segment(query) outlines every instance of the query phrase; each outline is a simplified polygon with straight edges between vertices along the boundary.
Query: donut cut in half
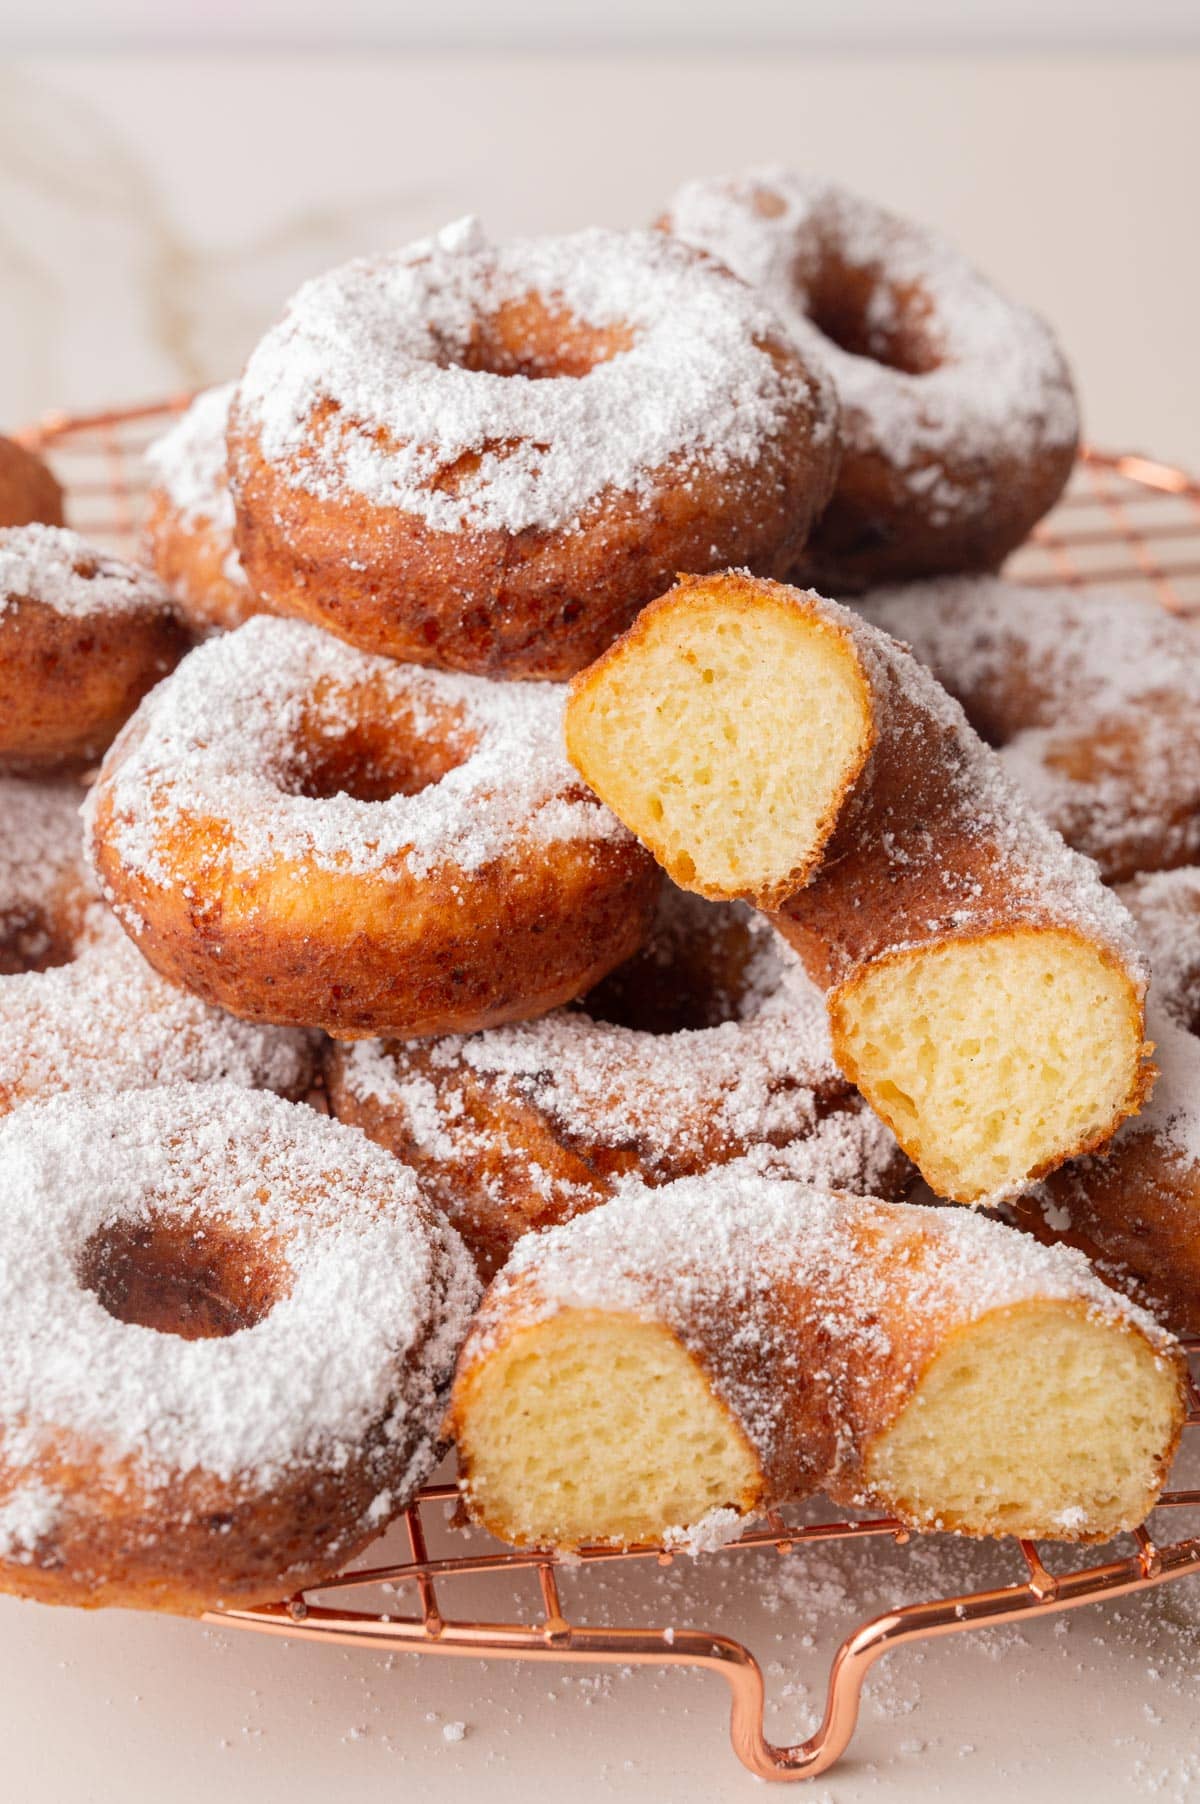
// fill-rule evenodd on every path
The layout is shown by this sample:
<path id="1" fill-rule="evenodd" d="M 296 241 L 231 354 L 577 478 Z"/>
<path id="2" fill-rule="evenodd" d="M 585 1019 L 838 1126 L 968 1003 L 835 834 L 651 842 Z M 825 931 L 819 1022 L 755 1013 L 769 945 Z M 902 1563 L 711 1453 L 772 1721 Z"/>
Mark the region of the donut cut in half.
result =
<path id="1" fill-rule="evenodd" d="M 1100 1540 L 1142 1521 L 1163 1484 L 1184 1416 L 1183 1362 L 1177 1346 L 1144 1312 L 1104 1287 L 1081 1256 L 1048 1248 L 982 1215 L 833 1194 L 733 1166 L 656 1191 L 634 1188 L 600 1210 L 523 1241 L 487 1294 L 461 1355 L 449 1412 L 468 1510 L 492 1532 L 517 1545 L 680 1544 L 694 1551 L 735 1536 L 745 1518 L 822 1489 L 841 1505 L 883 1509 L 910 1525 L 984 1536 L 1010 1533 L 1067 1540 Z"/>
<path id="2" fill-rule="evenodd" d="M 904 647 L 818 595 L 730 572 L 713 578 L 687 578 L 643 612 L 626 635 L 572 685 L 566 724 L 569 755 L 587 781 L 681 884 L 712 897 L 743 897 L 770 911 L 827 997 L 835 1058 L 885 1120 L 938 1195 L 962 1202 L 998 1201 L 1075 1154 L 1099 1146 L 1138 1108 L 1150 1082 L 1142 1031 L 1145 972 L 1125 909 L 1102 887 L 1093 864 L 1070 851 L 1016 790 L 956 704 Z"/>

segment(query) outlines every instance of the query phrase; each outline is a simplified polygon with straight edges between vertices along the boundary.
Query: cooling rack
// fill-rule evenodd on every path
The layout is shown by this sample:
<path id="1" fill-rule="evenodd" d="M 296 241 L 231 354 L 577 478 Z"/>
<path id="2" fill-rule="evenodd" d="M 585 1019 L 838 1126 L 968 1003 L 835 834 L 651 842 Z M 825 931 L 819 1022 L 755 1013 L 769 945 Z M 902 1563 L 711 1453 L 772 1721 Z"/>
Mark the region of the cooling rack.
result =
<path id="1" fill-rule="evenodd" d="M 1159 1542 L 1145 1527 L 1103 1551 L 1112 1557 L 1055 1570 L 1055 1554 L 1027 1540 L 1009 1542 L 1014 1579 L 1004 1586 L 905 1604 L 855 1626 L 832 1656 L 823 1720 L 809 1739 L 792 1746 L 773 1745 L 764 1733 L 765 1690 L 762 1669 L 748 1647 L 728 1634 L 690 1627 L 595 1627 L 565 1615 L 558 1581 L 563 1562 L 545 1554 L 500 1548 L 431 1558 L 429 1527 L 455 1508 L 456 1488 L 450 1483 L 425 1486 L 401 1519 L 409 1556 L 397 1563 L 353 1568 L 309 1592 L 260 1609 L 211 1613 L 211 1622 L 272 1634 L 387 1651 L 593 1665 L 697 1667 L 719 1673 L 730 1687 L 732 1747 L 746 1768 L 763 1779 L 787 1782 L 827 1773 L 846 1750 L 856 1727 L 864 1681 L 877 1659 L 897 1647 L 1001 1624 L 1016 1624 L 1102 1600 L 1121 1598 L 1200 1572 L 1200 1536 Z M 1008 573 L 1030 584 L 1120 585 L 1144 593 L 1172 611 L 1200 615 L 1200 483 L 1178 468 L 1141 456 L 1088 448 L 1062 501 L 1008 566 Z M 146 483 L 141 452 L 190 398 L 181 395 L 144 406 L 82 417 L 51 414 L 17 436 L 47 455 L 67 490 L 70 522 L 87 537 L 120 552 L 135 550 Z M 776 1515 L 711 1558 L 821 1559 L 822 1550 L 855 1539 L 907 1544 L 909 1533 L 887 1518 L 794 1523 Z M 486 1574 L 504 1573 L 528 1590 L 527 1605 L 512 1622 L 490 1619 L 480 1611 L 480 1586 Z M 585 1569 L 617 1562 L 670 1564 L 674 1556 L 658 1547 L 586 1548 L 570 1559 L 571 1569 Z M 1166 1491 L 1152 1519 L 1157 1527 L 1200 1505 L 1200 1489 Z M 1200 1389 L 1192 1382 L 1185 1444 L 1200 1445 Z M 350 1595 L 382 1588 L 389 1607 L 350 1607 Z M 1188 1352 L 1200 1358 L 1200 1340 Z"/>

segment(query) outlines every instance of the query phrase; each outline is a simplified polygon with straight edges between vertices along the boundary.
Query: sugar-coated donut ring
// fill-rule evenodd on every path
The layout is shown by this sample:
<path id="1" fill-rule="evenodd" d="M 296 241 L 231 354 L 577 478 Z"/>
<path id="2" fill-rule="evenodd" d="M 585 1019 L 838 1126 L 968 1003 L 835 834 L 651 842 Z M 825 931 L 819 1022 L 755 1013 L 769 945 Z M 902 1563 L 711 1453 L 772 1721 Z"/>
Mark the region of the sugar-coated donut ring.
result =
<path id="1" fill-rule="evenodd" d="M 464 1502 L 474 1518 L 507 1542 L 572 1548 L 587 1543 L 680 1545 L 695 1553 L 737 1536 L 745 1520 L 821 1489 L 842 1506 L 880 1511 L 918 1529 L 1089 1541 L 1136 1527 L 1158 1499 L 1186 1416 L 1185 1363 L 1177 1343 L 1065 1248 L 1047 1248 L 982 1214 L 837 1194 L 747 1170 L 741 1163 L 653 1191 L 636 1184 L 603 1208 L 522 1241 L 487 1293 L 461 1354 L 450 1408 Z"/>
<path id="2" fill-rule="evenodd" d="M 39 523 L 61 526 L 64 516 L 62 488 L 42 458 L 28 448 L 0 435 L 0 528 Z"/>
<path id="3" fill-rule="evenodd" d="M 655 1186 L 748 1156 L 765 1168 L 813 1182 L 898 1196 L 915 1175 L 891 1135 L 833 1064 L 823 1003 L 792 952 L 764 920 L 739 907 L 713 905 L 671 887 L 665 891 L 649 941 L 581 1002 L 536 1021 L 428 1042 L 365 1042 L 330 1049 L 325 1072 L 332 1109 L 409 1163 L 462 1234 L 486 1277 L 500 1266 L 520 1236 L 601 1204 L 632 1174 Z"/>
<path id="4" fill-rule="evenodd" d="M 146 454 L 153 481 L 148 498 L 144 538 L 147 559 L 176 600 L 189 626 L 200 632 L 231 629 L 262 609 L 245 576 L 234 540 L 234 511 L 226 475 L 226 428 L 234 383 L 204 391 Z"/>
<path id="5" fill-rule="evenodd" d="M 33 525 L 0 531 L 0 770 L 32 773 L 85 765 L 99 756 L 142 697 L 178 660 L 189 642 L 169 596 L 150 573 L 93 549 L 78 535 L 65 529 Z"/>
<path id="6" fill-rule="evenodd" d="M 48 1602 L 199 1612 L 216 1605 L 274 1600 L 327 1576 L 377 1535 L 432 1468 L 444 1395 L 479 1286 L 460 1239 L 422 1199 L 413 1175 L 358 1135 L 305 1106 L 224 1085 L 170 1087 L 112 1097 L 68 1097 L 19 1111 L 0 1123 L 6 1257 L 0 1263 L 0 1589 Z"/>
<path id="7" fill-rule="evenodd" d="M 89 803 L 91 850 L 106 893 L 145 955 L 167 976 L 247 1019 L 322 1027 L 343 1038 L 462 1031 L 543 1012 L 588 988 L 641 942 L 660 882 L 652 861 L 570 771 L 562 747 L 563 692 L 554 686 L 501 684 L 407 667 L 359 653 L 312 626 L 262 616 L 197 648 L 147 702 L 108 756 Z"/>
<path id="8" fill-rule="evenodd" d="M 229 1081 L 298 1098 L 311 1086 L 314 1062 L 313 1037 L 301 1031 L 243 1022 L 166 981 L 142 957 L 97 896 L 83 861 L 79 809 L 83 791 L 73 786 L 0 778 L 0 1042 L 0 1114 L 65 1091 L 141 1089 L 169 1082 Z"/>
<path id="9" fill-rule="evenodd" d="M 1130 919 L 1089 860 L 1070 850 L 1033 808 L 925 665 L 862 616 L 812 593 L 734 574 L 683 579 L 571 686 L 565 721 L 568 752 L 577 769 L 682 885 L 713 897 L 746 898 L 769 910 L 826 995 L 835 1060 L 888 1124 L 938 1196 L 968 1204 L 1007 1200 L 1065 1160 L 1102 1145 L 1142 1104 L 1154 1077 L 1143 1035 L 1146 970 Z"/>
<path id="10" fill-rule="evenodd" d="M 721 258 L 774 304 L 807 358 L 825 358 L 841 403 L 844 456 L 833 500 L 812 534 L 799 568 L 804 580 L 833 596 L 886 580 L 997 566 L 1059 497 L 1071 469 L 1078 440 L 1078 412 L 1068 368 L 1050 330 L 1033 312 L 1004 298 L 941 238 L 845 190 L 777 168 L 687 185 L 674 197 L 663 222 L 673 233 Z"/>
<path id="11" fill-rule="evenodd" d="M 1146 1026 L 1160 1074 L 1146 1109 L 1122 1127 L 1102 1152 L 1066 1165 L 1013 1206 L 1019 1223 L 1045 1240 L 1064 1241 L 1085 1251 L 1109 1281 L 1125 1287 L 1179 1335 L 1200 1336 L 1200 1038 L 1200 868 L 1182 868 L 1145 875 L 1118 891 L 1135 918 L 1153 970 Z"/>
<path id="12" fill-rule="evenodd" d="M 315 621 L 364 649 L 417 663 L 511 678 L 568 676 L 598 654 L 677 570 L 709 570 L 731 561 L 779 575 L 798 558 L 811 522 L 828 501 L 839 453 L 835 401 L 826 378 L 811 373 L 767 306 L 715 263 L 658 234 L 593 231 L 493 248 L 466 222 L 390 257 L 355 262 L 307 284 L 251 357 L 232 412 L 229 445 L 239 548 L 250 582 L 271 608 Z"/>
<path id="13" fill-rule="evenodd" d="M 1068 843 L 1096 860 L 1107 882 L 1200 859 L 1200 628 L 1158 606 L 1116 590 L 1031 588 L 988 577 L 963 577 L 874 591 L 859 604 L 865 616 L 908 644 L 961 704 L 977 731 L 998 749 L 1010 774 Z"/>

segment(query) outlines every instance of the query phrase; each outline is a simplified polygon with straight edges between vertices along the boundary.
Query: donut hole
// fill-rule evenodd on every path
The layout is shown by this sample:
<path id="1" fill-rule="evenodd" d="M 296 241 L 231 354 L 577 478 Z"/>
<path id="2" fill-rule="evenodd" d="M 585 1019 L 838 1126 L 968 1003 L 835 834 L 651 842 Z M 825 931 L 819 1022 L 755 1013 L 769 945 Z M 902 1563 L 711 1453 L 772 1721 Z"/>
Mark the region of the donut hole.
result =
<path id="1" fill-rule="evenodd" d="M 76 955 L 74 937 L 61 922 L 56 922 L 40 910 L 32 909 L 8 914 L 0 914 L 0 977 L 39 973 L 72 963 Z"/>
<path id="2" fill-rule="evenodd" d="M 260 1323 L 285 1292 L 280 1265 L 260 1243 L 211 1222 L 198 1227 L 152 1217 L 149 1221 L 111 1223 L 88 1240 L 79 1264 L 80 1282 L 115 1320 L 188 1340 L 225 1338 Z"/>
<path id="3" fill-rule="evenodd" d="M 465 354 L 455 360 L 462 368 L 503 377 L 521 376 L 531 380 L 586 377 L 592 370 L 631 349 L 636 339 L 628 326 L 616 325 L 601 327 L 590 325 L 565 309 L 551 307 L 541 296 L 531 294 L 500 305 L 494 313 L 478 320 Z"/>
<path id="4" fill-rule="evenodd" d="M 877 269 L 835 263 L 826 267 L 808 291 L 803 308 L 809 320 L 825 338 L 852 356 L 867 359 L 903 374 L 918 376 L 934 372 L 943 360 L 931 328 L 931 303 L 917 285 L 885 282 Z"/>
<path id="5" fill-rule="evenodd" d="M 768 989 L 778 987 L 780 973 L 778 957 L 769 953 L 742 910 L 711 905 L 699 898 L 677 894 L 643 947 L 586 994 L 577 1006 L 593 1020 L 655 1036 L 705 1030 L 747 1019 Z"/>
<path id="6" fill-rule="evenodd" d="M 388 717 L 373 714 L 313 719 L 305 723 L 276 778 L 284 793 L 319 801 L 345 795 L 363 802 L 383 802 L 395 796 L 416 796 L 465 762 L 475 747 L 469 737 L 437 723 L 398 720 L 394 712 Z"/>

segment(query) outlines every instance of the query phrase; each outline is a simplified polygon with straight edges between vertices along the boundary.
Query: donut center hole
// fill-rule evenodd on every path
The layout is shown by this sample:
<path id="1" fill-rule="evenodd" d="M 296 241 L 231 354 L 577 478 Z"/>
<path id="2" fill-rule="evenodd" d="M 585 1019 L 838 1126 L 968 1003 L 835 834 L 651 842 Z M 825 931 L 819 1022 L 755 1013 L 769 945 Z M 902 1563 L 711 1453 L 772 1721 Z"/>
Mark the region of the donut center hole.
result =
<path id="1" fill-rule="evenodd" d="M 53 922 L 41 910 L 29 910 L 0 916 L 0 977 L 42 972 L 72 963 L 76 953 L 73 937 L 63 924 Z"/>
<path id="2" fill-rule="evenodd" d="M 645 1034 L 664 1035 L 715 1028 L 727 1022 L 747 1019 L 760 995 L 759 980 L 769 975 L 761 969 L 760 951 L 744 922 L 706 904 L 711 920 L 686 919 L 658 927 L 644 947 L 590 990 L 578 1006 L 592 1019 Z"/>
<path id="3" fill-rule="evenodd" d="M 494 313 L 478 322 L 469 348 L 459 361 L 464 368 L 503 377 L 520 376 L 533 380 L 584 377 L 600 365 L 631 349 L 636 339 L 631 329 L 624 326 L 597 327 L 587 324 L 565 309 L 553 309 L 539 296 L 531 295 L 502 304 Z"/>
<path id="4" fill-rule="evenodd" d="M 418 731 L 416 724 L 393 718 L 386 720 L 368 719 L 338 723 L 333 731 L 320 728 L 299 734 L 295 759 L 282 771 L 280 785 L 287 793 L 320 801 L 344 795 L 366 803 L 382 802 L 396 796 L 415 796 L 442 780 L 452 770 L 465 762 L 472 748 L 461 737 Z"/>
<path id="5" fill-rule="evenodd" d="M 939 367 L 942 360 L 930 330 L 930 305 L 918 287 L 883 282 L 875 271 L 842 266 L 828 272 L 810 289 L 806 309 L 807 317 L 826 338 L 846 352 L 908 375 L 927 375 Z"/>
<path id="6" fill-rule="evenodd" d="M 227 1338 L 262 1321 L 283 1293 L 279 1265 L 246 1237 L 210 1224 L 198 1227 L 153 1220 L 139 1224 L 115 1223 L 91 1238 L 80 1261 L 80 1282 L 116 1320 L 187 1340 Z"/>

